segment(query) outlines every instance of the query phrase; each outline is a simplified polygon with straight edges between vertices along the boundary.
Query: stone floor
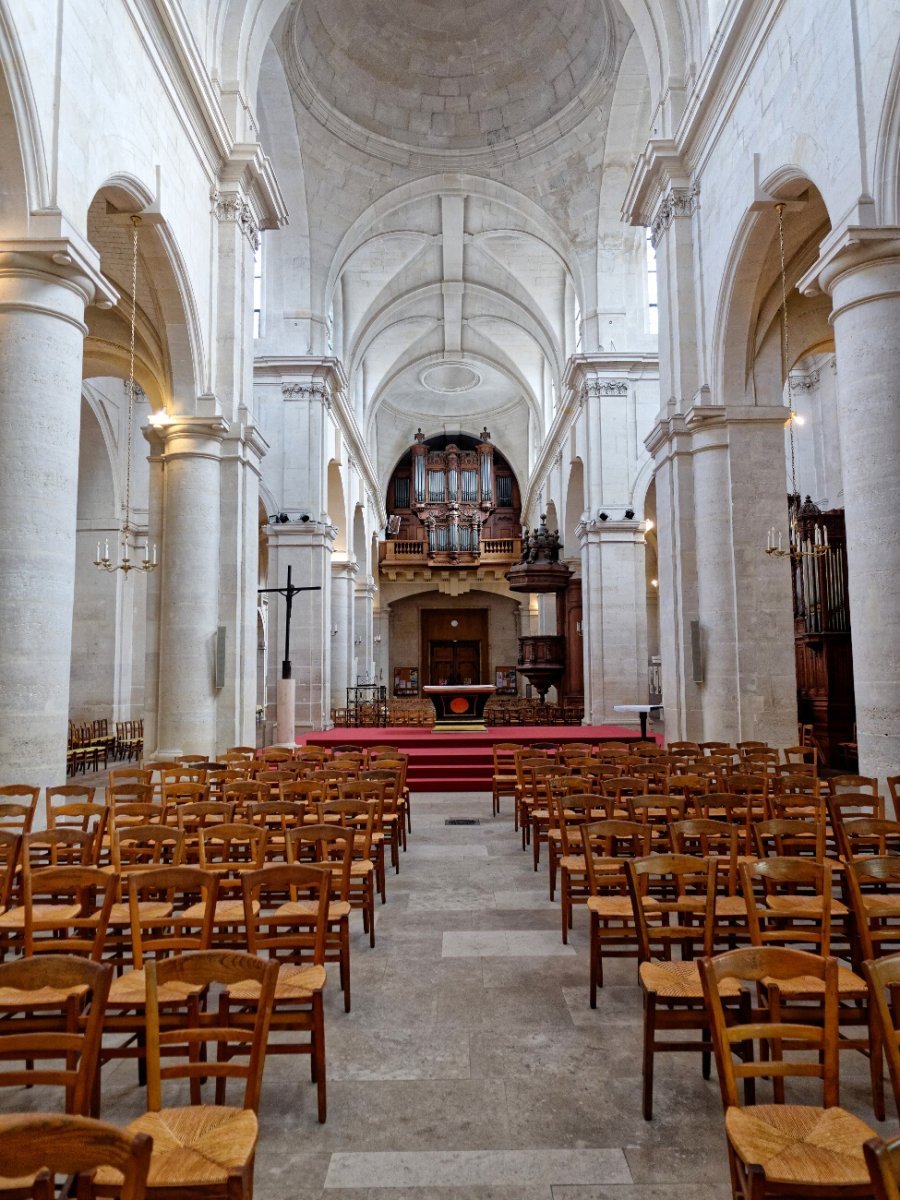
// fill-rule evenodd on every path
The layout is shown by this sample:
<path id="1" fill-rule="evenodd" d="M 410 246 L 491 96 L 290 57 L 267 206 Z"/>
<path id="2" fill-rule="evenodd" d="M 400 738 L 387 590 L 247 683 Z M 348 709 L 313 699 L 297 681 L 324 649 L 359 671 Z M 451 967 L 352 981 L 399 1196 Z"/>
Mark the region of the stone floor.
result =
<path id="1" fill-rule="evenodd" d="M 640 1114 L 641 1005 L 634 961 L 612 961 L 595 1012 L 588 1007 L 587 914 L 579 909 L 569 947 L 560 942 L 558 906 L 548 901 L 546 870 L 534 874 L 530 854 L 522 853 L 508 813 L 492 820 L 489 795 L 414 796 L 413 833 L 399 876 L 389 875 L 388 904 L 378 911 L 376 948 L 372 951 L 357 924 L 352 955 L 353 1011 L 345 1015 L 336 981 L 331 980 L 327 1005 L 328 1123 L 319 1126 L 306 1058 L 271 1058 L 266 1066 L 256 1170 L 256 1200 L 598 1200 L 723 1200 L 730 1196 L 717 1082 L 703 1080 L 697 1055 L 658 1057 L 654 1121 L 645 1123 Z M 120 1123 L 143 1110 L 144 1093 L 136 1087 L 132 1062 L 103 1070 L 104 1116 Z M 871 1123 L 866 1063 L 853 1051 L 842 1056 L 842 1102 Z M 0 1097 L 5 1108 L 33 1108 L 38 1096 L 21 1094 Z M 481 818 L 481 826 L 445 826 L 448 816 Z"/>

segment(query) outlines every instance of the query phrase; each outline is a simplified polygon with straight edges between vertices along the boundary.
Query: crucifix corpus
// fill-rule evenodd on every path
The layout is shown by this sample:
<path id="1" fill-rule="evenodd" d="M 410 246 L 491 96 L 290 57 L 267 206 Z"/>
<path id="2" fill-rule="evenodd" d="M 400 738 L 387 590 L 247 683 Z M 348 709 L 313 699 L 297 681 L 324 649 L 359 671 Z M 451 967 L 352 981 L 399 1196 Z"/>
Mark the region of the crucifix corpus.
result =
<path id="1" fill-rule="evenodd" d="M 284 657 L 282 663 L 281 678 L 277 686 L 276 719 L 276 744 L 294 745 L 295 733 L 295 682 L 293 678 L 290 657 L 290 633 L 293 599 L 298 593 L 322 589 L 320 585 L 297 587 L 292 584 L 292 569 L 290 564 L 287 569 L 287 583 L 285 587 L 258 589 L 259 595 L 277 593 L 286 599 L 285 638 Z"/>

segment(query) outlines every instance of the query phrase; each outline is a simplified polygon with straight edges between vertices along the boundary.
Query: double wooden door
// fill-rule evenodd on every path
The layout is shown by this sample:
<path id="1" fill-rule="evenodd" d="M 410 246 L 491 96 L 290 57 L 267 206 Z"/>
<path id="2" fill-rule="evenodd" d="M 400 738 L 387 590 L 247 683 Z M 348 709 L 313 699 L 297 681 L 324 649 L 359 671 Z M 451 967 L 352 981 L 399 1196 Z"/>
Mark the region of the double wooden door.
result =
<path id="1" fill-rule="evenodd" d="M 451 684 L 460 685 L 477 684 L 481 682 L 480 661 L 481 644 L 479 640 L 430 640 L 429 645 L 429 677 L 432 684 L 441 685 Z"/>

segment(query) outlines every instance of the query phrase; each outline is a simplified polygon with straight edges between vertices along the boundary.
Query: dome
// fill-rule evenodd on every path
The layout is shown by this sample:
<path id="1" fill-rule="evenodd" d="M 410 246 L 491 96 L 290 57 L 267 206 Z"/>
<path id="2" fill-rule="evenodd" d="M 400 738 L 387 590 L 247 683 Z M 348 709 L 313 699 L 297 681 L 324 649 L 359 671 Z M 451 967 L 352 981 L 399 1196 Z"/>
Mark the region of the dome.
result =
<path id="1" fill-rule="evenodd" d="M 300 0 L 293 9 L 286 33 L 286 61 L 294 90 L 304 104 L 331 131 L 366 150 L 398 162 L 410 161 L 403 148 L 428 156 L 466 156 L 478 151 L 492 158 L 512 149 L 517 157 L 554 140 L 585 117 L 612 82 L 616 33 L 603 0 L 394 0 L 388 5 L 369 0 Z"/>

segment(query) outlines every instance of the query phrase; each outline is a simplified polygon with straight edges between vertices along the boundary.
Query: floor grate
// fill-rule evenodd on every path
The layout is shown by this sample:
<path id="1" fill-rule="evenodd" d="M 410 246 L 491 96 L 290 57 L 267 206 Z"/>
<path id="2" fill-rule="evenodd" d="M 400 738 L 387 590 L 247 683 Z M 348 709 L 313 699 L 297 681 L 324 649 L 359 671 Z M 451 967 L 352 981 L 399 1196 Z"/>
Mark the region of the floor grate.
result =
<path id="1" fill-rule="evenodd" d="M 449 818 L 445 819 L 445 826 L 477 826 L 481 824 L 480 819 L 470 818 Z"/>

